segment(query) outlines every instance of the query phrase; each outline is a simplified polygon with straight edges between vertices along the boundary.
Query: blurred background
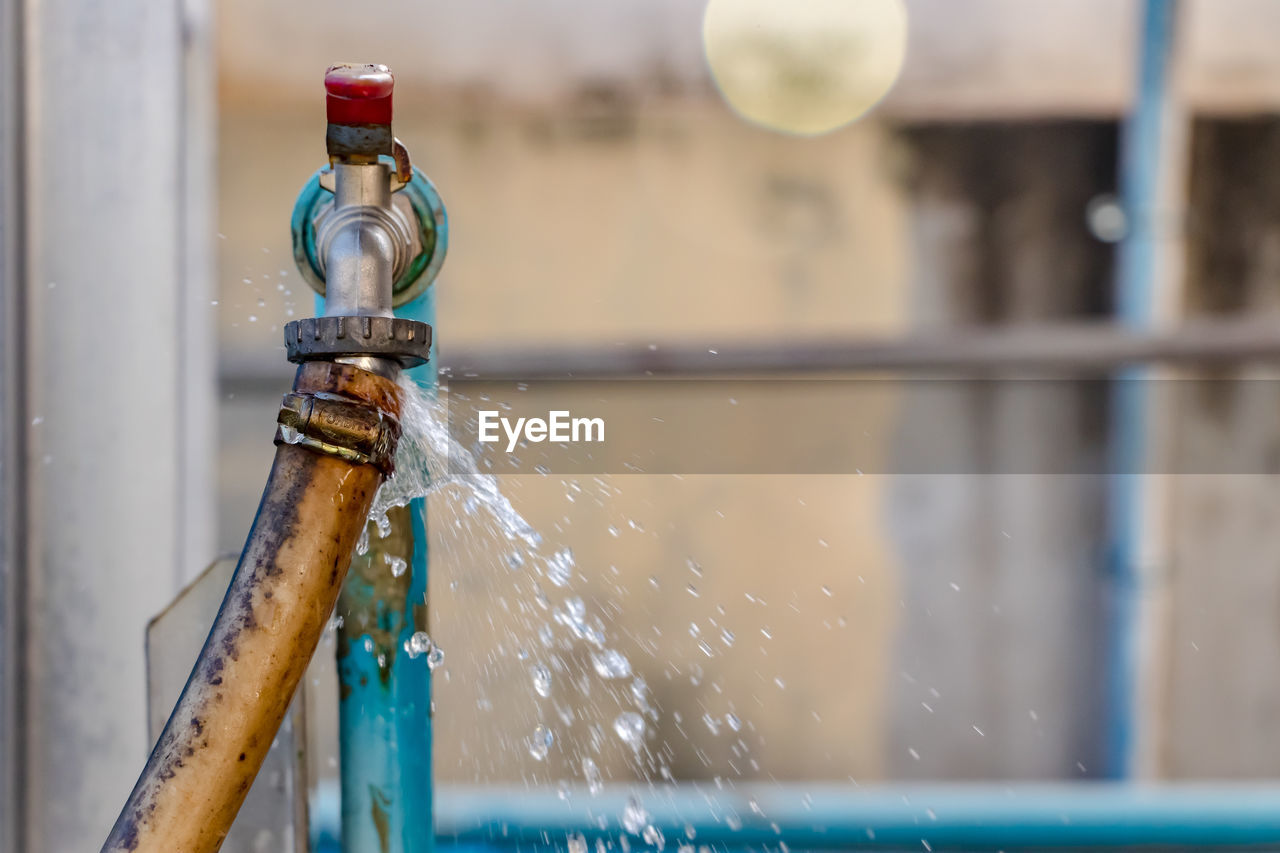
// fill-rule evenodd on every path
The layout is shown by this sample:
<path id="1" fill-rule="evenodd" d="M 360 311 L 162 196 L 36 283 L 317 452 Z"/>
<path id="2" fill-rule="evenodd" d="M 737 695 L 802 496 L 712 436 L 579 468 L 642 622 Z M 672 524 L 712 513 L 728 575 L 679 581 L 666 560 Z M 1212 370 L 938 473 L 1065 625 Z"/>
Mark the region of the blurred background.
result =
<path id="1" fill-rule="evenodd" d="M 1186 0 L 1181 6 L 1150 152 L 1149 209 L 1125 208 L 1124 120 L 1137 106 L 1143 5 L 1135 0 L 909 0 L 905 3 L 797 3 L 797 30 L 756 42 L 739 38 L 732 0 L 384 2 L 370 5 L 234 0 L 101 9 L 63 0 L 6 9 L 6 58 L 23 83 L 6 94 L 6 212 L 6 449 L 5 674 L 9 800 L 51 850 L 103 835 L 145 754 L 143 626 L 217 554 L 240 551 L 271 461 L 274 412 L 292 374 L 280 342 L 282 324 L 315 308 L 291 258 L 288 217 L 299 188 L 324 161 L 321 73 L 333 61 L 385 62 L 396 72 L 396 132 L 440 190 L 450 211 L 450 257 L 439 280 L 436 334 L 446 378 L 479 365 L 513 375 L 551 350 L 620 379 L 644 372 L 618 353 L 775 351 L 762 376 L 830 376 L 843 351 L 891 389 L 863 420 L 882 463 L 868 474 L 503 476 L 500 486 L 553 550 L 572 549 L 576 576 L 551 605 L 583 598 L 631 666 L 625 683 L 581 686 L 590 648 L 539 649 L 538 625 L 515 604 L 538 594 L 505 564 L 502 537 L 456 525 L 458 493 L 432 495 L 431 632 L 447 658 L 436 674 L 435 773 L 442 784 L 582 784 L 581 757 L 591 754 L 607 780 L 891 781 L 1273 779 L 1280 764 L 1278 459 L 1280 389 L 1262 357 L 1195 366 L 1197 341 L 1274 357 L 1280 338 L 1255 335 L 1280 312 L 1280 193 L 1272 163 L 1280 153 L 1280 5 L 1264 0 Z M 1104 378 L 1134 360 L 1125 333 L 1186 356 L 1143 377 L 1210 379 L 1170 408 L 1148 399 L 1135 421 Z M 1048 398 L 996 383 L 956 382 L 951 394 L 922 394 L 901 376 L 943 376 L 952 356 L 973 375 L 1053 376 Z M 639 677 L 652 705 L 645 760 L 634 760 L 609 731 Z M 1126 295 L 1124 246 L 1138 235 L 1148 250 L 1141 309 Z M 781 407 L 732 440 L 760 455 L 789 413 Z M 910 460 L 939 444 L 973 466 L 965 473 L 920 471 Z M 1098 466 L 1120 447 L 1138 472 L 1120 488 Z M 527 649 L 554 670 L 550 697 L 534 692 Z M 539 723 L 557 732 L 545 760 L 524 745 Z M 39 792 L 56 790 L 76 807 L 54 815 Z M 132 87 L 121 106 L 106 109 L 102 92 Z M 715 367 L 704 355 L 687 365 L 690 377 Z M 917 372 L 898 368 L 941 345 Z M 315 738 L 333 724 L 319 704 Z"/>

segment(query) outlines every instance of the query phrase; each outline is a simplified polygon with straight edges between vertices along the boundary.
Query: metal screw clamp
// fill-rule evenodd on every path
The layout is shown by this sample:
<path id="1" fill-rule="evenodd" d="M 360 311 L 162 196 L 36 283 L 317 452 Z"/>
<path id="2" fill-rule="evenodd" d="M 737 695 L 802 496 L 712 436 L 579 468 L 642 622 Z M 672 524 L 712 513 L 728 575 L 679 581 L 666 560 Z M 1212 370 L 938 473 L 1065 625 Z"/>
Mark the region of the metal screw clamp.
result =
<path id="1" fill-rule="evenodd" d="M 372 464 L 389 476 L 394 472 L 394 456 L 401 430 L 398 422 L 394 417 L 371 406 L 324 394 L 295 393 L 284 395 L 279 413 L 275 442 L 298 445 L 357 464 Z"/>

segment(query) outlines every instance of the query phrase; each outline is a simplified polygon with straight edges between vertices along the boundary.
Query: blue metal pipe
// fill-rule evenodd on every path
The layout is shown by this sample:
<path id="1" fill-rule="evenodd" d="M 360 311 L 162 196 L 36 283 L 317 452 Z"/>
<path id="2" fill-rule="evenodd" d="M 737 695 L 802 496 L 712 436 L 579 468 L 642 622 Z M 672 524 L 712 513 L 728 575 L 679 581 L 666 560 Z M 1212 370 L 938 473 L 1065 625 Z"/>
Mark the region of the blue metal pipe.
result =
<path id="1" fill-rule="evenodd" d="M 1107 660 L 1104 774 L 1110 778 L 1128 778 L 1134 774 L 1137 758 L 1139 714 L 1137 687 L 1140 679 L 1143 599 L 1147 593 L 1141 557 L 1144 506 L 1141 477 L 1146 463 L 1148 397 L 1147 370 L 1132 367 L 1116 375 L 1111 397 L 1110 434 L 1111 474 L 1108 485 L 1106 553 L 1109 637 Z M 1159 241 L 1158 204 L 1163 161 L 1167 154 L 1163 132 L 1170 101 L 1171 59 L 1180 0 L 1146 0 L 1144 5 L 1136 102 L 1124 126 L 1120 166 L 1121 192 L 1129 230 L 1118 251 L 1114 310 L 1119 322 L 1130 331 L 1149 332 L 1155 324 Z"/>
<path id="2" fill-rule="evenodd" d="M 662 832 L 668 851 L 684 844 L 708 845 L 714 850 L 761 849 L 826 850 L 856 849 L 905 850 L 1096 849 L 1155 848 L 1166 850 L 1274 848 L 1280 844 L 1280 787 L 1245 785 L 1201 785 L 1146 787 L 1113 783 L 889 786 L 861 788 L 831 784 L 739 785 L 730 790 L 691 784 L 635 792 L 653 826 Z M 581 835 L 592 850 L 597 837 L 614 844 L 625 835 L 632 849 L 648 849 L 641 839 L 624 831 L 619 820 L 632 791 L 617 788 L 591 798 L 583 792 L 564 800 L 557 791 L 531 792 L 522 788 L 448 787 L 437 790 L 437 845 L 443 849 L 510 850 L 565 849 L 569 835 Z M 332 808 L 318 815 L 322 822 L 334 820 Z"/>
<path id="3" fill-rule="evenodd" d="M 408 654 L 407 645 L 414 632 L 426 630 L 429 555 L 426 500 L 418 497 L 403 512 L 390 515 L 392 530 L 385 538 L 372 534 L 368 553 L 355 559 L 338 611 L 349 621 L 355 612 L 370 614 L 363 625 L 344 624 L 339 653 L 339 714 L 342 844 L 347 853 L 430 853 L 434 846 L 431 741 L 431 673 L 426 654 Z M 421 297 L 395 311 L 397 316 L 435 324 L 435 289 L 429 286 Z M 434 343 L 430 362 L 407 373 L 417 386 L 432 395 L 438 382 Z M 398 583 L 382 583 L 392 571 L 382 558 L 385 553 L 407 560 L 407 571 Z"/>

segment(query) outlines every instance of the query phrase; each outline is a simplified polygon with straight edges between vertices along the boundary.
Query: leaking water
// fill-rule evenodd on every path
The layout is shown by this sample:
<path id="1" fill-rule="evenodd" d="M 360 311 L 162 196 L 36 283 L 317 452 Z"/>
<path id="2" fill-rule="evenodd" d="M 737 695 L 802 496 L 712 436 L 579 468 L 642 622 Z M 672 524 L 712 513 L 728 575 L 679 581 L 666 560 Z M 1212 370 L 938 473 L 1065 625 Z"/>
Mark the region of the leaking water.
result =
<path id="1" fill-rule="evenodd" d="M 476 685 L 475 713 L 483 715 L 502 708 L 504 733 L 496 743 L 463 744 L 463 753 L 478 761 L 477 750 L 497 768 L 524 752 L 546 773 L 559 766 L 593 798 L 603 792 L 609 768 L 621 760 L 630 770 L 629 777 L 673 779 L 668 763 L 675 752 L 658 738 L 662 723 L 661 708 L 651 689 L 616 643 L 636 638 L 613 636 L 603 617 L 613 617 L 584 588 L 593 575 L 614 567 L 579 566 L 572 550 L 563 542 L 547 543 L 501 491 L 497 476 L 480 470 L 474 456 L 449 435 L 445 405 L 406 380 L 396 473 L 376 495 L 369 528 L 357 548 L 366 554 L 371 536 L 381 540 L 392 532 L 388 512 L 416 498 L 432 497 L 431 529 L 457 556 L 461 574 L 448 585 L 484 583 L 492 608 L 466 616 L 494 630 L 475 633 L 489 638 L 490 648 L 472 648 L 471 632 L 464 652 L 480 662 L 489 682 Z M 661 849 L 665 842 L 638 798 L 632 797 L 618 819 L 629 834 L 650 847 Z M 441 647 L 424 632 L 416 632 L 404 643 L 409 657 L 425 656 L 429 666 L 447 683 L 450 675 Z M 734 635 L 711 618 L 702 646 L 706 655 L 723 653 L 734 644 Z M 690 558 L 675 589 L 697 598 L 699 593 L 686 579 L 702 577 L 702 567 Z M 402 557 L 384 556 L 385 569 L 397 578 L 409 569 Z M 716 730 L 740 731 L 742 722 L 731 713 L 715 719 Z M 695 663 L 684 675 L 693 686 L 701 685 L 702 671 Z M 563 779 L 542 777 L 568 798 L 572 792 Z M 584 493 L 577 483 L 566 483 L 566 498 L 572 501 Z M 586 841 L 580 836 L 567 838 L 570 850 L 586 850 Z M 645 529 L 633 520 L 612 535 Z M 746 746 L 739 740 L 733 754 L 740 757 Z M 683 734 L 677 714 L 671 724 Z M 701 631 L 695 624 L 689 630 L 696 639 Z M 510 673 L 522 674 L 513 687 Z M 514 695 L 515 707 L 501 697 Z"/>

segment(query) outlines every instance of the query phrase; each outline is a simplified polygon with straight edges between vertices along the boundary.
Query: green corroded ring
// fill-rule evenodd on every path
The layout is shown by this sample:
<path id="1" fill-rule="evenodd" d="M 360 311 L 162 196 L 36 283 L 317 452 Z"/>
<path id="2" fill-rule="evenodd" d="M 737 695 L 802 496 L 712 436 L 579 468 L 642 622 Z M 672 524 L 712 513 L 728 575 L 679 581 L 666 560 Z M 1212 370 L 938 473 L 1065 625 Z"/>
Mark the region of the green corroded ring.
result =
<path id="1" fill-rule="evenodd" d="M 404 272 L 393 284 L 393 307 L 399 307 L 421 296 L 436 278 L 447 254 L 448 240 L 448 221 L 444 205 L 436 188 L 421 170 L 414 167 L 412 180 L 399 191 L 405 195 L 415 213 L 420 235 L 422 249 L 407 265 Z M 312 175 L 297 197 L 291 218 L 292 245 L 295 263 L 304 279 L 322 297 L 325 293 L 325 280 L 321 270 L 316 245 L 316 219 L 321 210 L 334 196 L 320 184 L 321 169 Z M 387 163 L 392 163 L 391 158 L 383 158 Z"/>

